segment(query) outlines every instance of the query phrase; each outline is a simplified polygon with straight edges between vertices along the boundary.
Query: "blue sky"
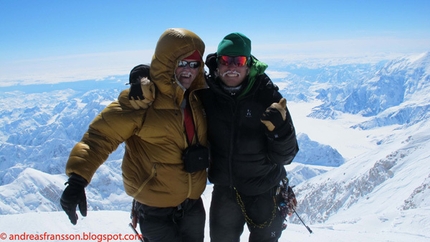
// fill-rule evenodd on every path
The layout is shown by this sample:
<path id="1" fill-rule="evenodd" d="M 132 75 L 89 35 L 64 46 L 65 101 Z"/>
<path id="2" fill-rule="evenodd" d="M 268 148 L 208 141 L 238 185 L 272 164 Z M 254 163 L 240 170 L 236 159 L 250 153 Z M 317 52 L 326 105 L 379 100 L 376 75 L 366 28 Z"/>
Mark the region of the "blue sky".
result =
<path id="1" fill-rule="evenodd" d="M 366 1 L 342 0 L 252 1 L 212 1 L 206 0 L 194 1 L 160 0 L 149 1 L 75 0 L 71 1 L 31 0 L 1 0 L 0 5 L 0 81 L 6 83 L 51 82 L 91 78 L 102 78 L 110 75 L 125 74 L 136 64 L 149 62 L 158 38 L 167 28 L 174 27 L 186 28 L 198 34 L 206 43 L 206 54 L 216 51 L 216 46 L 226 34 L 237 31 L 245 34 L 252 40 L 253 54 L 263 61 L 302 58 L 352 56 L 384 54 L 404 54 L 430 51 L 430 0 L 378 0 Z"/>

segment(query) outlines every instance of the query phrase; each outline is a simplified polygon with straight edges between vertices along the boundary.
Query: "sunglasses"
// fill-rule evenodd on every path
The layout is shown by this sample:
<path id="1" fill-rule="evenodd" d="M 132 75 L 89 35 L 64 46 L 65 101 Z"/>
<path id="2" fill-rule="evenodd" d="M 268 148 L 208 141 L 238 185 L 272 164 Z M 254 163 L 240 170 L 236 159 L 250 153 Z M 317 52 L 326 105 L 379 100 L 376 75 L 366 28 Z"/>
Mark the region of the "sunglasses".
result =
<path id="1" fill-rule="evenodd" d="M 178 67 L 184 67 L 188 66 L 193 69 L 198 68 L 200 66 L 200 62 L 198 61 L 186 61 L 182 60 L 178 62 Z"/>
<path id="2" fill-rule="evenodd" d="M 228 66 L 232 64 L 233 64 L 239 67 L 245 66 L 247 64 L 248 58 L 245 56 L 228 56 L 222 55 L 224 56 L 219 56 L 218 59 L 219 64 L 223 65 Z"/>

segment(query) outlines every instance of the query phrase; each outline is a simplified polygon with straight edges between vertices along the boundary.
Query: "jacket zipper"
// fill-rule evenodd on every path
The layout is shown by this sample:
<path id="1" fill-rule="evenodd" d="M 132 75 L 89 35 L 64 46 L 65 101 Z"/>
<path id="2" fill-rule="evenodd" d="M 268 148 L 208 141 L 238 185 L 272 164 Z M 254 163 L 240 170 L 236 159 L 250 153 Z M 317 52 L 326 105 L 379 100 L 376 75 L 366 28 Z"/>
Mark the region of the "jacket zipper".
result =
<path id="1" fill-rule="evenodd" d="M 189 144 L 188 141 L 187 132 L 185 128 L 185 110 L 181 110 L 183 109 L 180 107 L 179 108 L 182 114 L 182 122 L 184 126 L 184 132 L 185 142 L 189 145 L 187 146 L 191 146 L 193 144 Z M 190 173 L 188 173 L 188 191 L 187 198 L 189 198 L 191 196 L 192 192 L 192 177 Z M 189 102 L 192 119 L 192 120 L 195 126 L 196 125 L 194 115 L 193 109 L 191 106 L 190 97 L 185 101 L 188 102 Z M 189 95 L 191 96 L 191 92 Z M 198 133 L 194 134 L 197 135 L 197 134 Z"/>
<path id="2" fill-rule="evenodd" d="M 235 120 L 237 113 L 238 106 L 236 102 L 237 101 L 232 98 L 230 98 L 234 101 L 230 103 L 234 104 L 233 105 L 232 110 L 232 114 L 231 133 L 230 140 L 229 144 L 230 144 L 228 160 L 229 168 L 229 173 L 230 187 L 233 188 L 234 188 L 233 173 L 233 163 L 234 143 L 234 138 L 236 130 L 235 129 Z"/>
<path id="3" fill-rule="evenodd" d="M 187 195 L 187 199 L 188 198 L 191 196 L 192 190 L 192 180 L 191 175 L 192 174 L 188 173 L 188 177 L 189 191 Z"/>

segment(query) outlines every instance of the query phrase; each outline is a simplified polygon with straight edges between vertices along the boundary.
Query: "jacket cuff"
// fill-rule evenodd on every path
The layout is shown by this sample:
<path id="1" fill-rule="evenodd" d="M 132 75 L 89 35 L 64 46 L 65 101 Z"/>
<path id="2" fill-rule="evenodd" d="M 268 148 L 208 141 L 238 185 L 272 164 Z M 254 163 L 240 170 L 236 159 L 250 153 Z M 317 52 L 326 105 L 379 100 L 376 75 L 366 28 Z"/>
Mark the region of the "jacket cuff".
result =
<path id="1" fill-rule="evenodd" d="M 74 173 L 72 173 L 68 180 L 68 184 L 71 185 L 75 185 L 83 187 L 86 187 L 88 184 L 88 182 L 82 177 L 81 176 Z"/>
<path id="2" fill-rule="evenodd" d="M 285 121 L 282 126 L 276 128 L 272 131 L 268 131 L 266 132 L 267 136 L 271 139 L 281 139 L 293 133 L 294 129 L 292 125 L 289 122 Z"/>

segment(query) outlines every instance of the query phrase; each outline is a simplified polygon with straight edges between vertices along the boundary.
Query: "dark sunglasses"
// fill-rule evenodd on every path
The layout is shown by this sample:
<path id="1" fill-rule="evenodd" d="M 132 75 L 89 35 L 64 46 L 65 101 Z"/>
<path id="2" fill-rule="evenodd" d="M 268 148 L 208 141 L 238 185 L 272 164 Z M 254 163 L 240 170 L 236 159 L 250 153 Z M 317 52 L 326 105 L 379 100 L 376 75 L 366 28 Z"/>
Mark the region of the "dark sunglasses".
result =
<path id="1" fill-rule="evenodd" d="M 188 66 L 193 69 L 198 68 L 200 66 L 200 62 L 198 61 L 186 61 L 182 60 L 178 62 L 178 67 L 184 67 Z"/>
<path id="2" fill-rule="evenodd" d="M 224 56 L 219 56 L 218 59 L 219 64 L 223 65 L 228 66 L 232 64 L 233 64 L 239 67 L 245 66 L 247 64 L 248 58 L 245 56 L 228 56 L 222 55 Z"/>

